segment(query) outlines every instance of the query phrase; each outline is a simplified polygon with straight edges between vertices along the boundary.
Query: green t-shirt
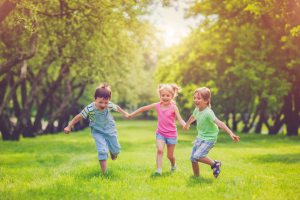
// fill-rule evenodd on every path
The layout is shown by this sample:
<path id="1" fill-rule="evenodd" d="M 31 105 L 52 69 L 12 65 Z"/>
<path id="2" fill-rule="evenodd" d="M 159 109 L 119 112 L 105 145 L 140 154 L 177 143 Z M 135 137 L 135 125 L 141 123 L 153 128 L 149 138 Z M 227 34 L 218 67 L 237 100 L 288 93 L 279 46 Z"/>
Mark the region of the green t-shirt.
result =
<path id="1" fill-rule="evenodd" d="M 212 110 L 208 107 L 203 110 L 204 111 L 199 111 L 198 107 L 197 109 L 196 107 L 192 115 L 197 119 L 197 126 L 198 136 L 201 140 L 210 141 L 216 141 L 219 130 L 218 126 L 214 123 L 214 120 L 217 119 L 217 118 Z"/>

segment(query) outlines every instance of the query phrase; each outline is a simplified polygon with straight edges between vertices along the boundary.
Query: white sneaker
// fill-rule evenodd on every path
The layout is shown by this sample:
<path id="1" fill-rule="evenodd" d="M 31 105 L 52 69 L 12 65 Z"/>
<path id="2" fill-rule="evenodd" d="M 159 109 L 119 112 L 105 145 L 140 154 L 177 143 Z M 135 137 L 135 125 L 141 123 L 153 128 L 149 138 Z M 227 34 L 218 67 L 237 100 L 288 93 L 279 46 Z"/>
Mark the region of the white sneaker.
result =
<path id="1" fill-rule="evenodd" d="M 157 171 L 156 169 L 155 174 L 157 174 L 161 175 L 162 173 L 162 171 L 158 170 Z"/>
<path id="2" fill-rule="evenodd" d="M 174 166 L 171 165 L 171 171 L 175 171 L 177 167 L 176 162 Z"/>

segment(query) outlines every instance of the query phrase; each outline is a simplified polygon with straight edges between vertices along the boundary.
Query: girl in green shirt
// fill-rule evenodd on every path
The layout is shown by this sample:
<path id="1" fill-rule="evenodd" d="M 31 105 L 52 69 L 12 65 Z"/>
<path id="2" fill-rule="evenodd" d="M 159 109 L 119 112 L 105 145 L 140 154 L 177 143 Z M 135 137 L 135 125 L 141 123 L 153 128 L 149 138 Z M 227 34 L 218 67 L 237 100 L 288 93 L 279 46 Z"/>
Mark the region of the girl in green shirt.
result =
<path id="1" fill-rule="evenodd" d="M 199 176 L 200 172 L 199 171 L 199 166 L 198 162 L 201 162 L 210 165 L 213 172 L 214 177 L 217 178 L 220 173 L 221 161 L 211 160 L 207 155 L 214 146 L 217 140 L 217 136 L 219 131 L 219 127 L 226 131 L 235 142 L 239 142 L 239 137 L 233 134 L 231 130 L 221 121 L 216 117 L 214 113 L 211 109 L 210 100 L 211 96 L 209 88 L 203 87 L 195 90 L 194 95 L 194 103 L 196 107 L 194 111 L 192 116 L 191 116 L 186 124 L 183 129 L 184 131 L 189 130 L 189 126 L 193 121 L 197 120 L 197 127 L 198 135 L 194 143 L 192 154 L 190 159 L 192 163 L 192 166 L 195 176 Z"/>

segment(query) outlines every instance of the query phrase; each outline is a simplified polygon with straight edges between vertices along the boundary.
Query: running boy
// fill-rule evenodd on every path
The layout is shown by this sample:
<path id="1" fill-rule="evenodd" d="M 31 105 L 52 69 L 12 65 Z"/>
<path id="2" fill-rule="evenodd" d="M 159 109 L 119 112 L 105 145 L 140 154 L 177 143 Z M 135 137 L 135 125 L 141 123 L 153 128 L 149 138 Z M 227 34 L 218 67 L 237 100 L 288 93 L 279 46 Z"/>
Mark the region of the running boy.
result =
<path id="1" fill-rule="evenodd" d="M 89 126 L 90 126 L 92 137 L 94 138 L 96 147 L 97 149 L 99 162 L 103 173 L 107 173 L 107 168 L 108 150 L 110 153 L 112 161 L 115 160 L 121 151 L 121 147 L 117 140 L 118 136 L 114 119 L 110 112 L 113 110 L 122 113 L 124 117 L 128 117 L 128 113 L 124 111 L 118 106 L 110 102 L 111 98 L 111 90 L 109 84 L 101 83 L 96 89 L 94 96 L 95 101 L 87 106 L 82 110 L 80 114 L 76 115 L 66 128 L 65 127 L 64 131 L 67 135 L 71 130 L 72 126 L 80 120 L 89 116 L 90 122 Z"/>
<path id="2" fill-rule="evenodd" d="M 184 125 L 183 131 L 189 130 L 189 126 L 193 121 L 197 120 L 197 125 L 198 135 L 196 138 L 190 159 L 195 176 L 199 176 L 200 172 L 199 171 L 199 166 L 198 162 L 201 162 L 205 164 L 210 165 L 213 172 L 214 177 L 217 178 L 220 173 L 221 162 L 214 160 L 210 159 L 207 155 L 212 148 L 213 148 L 216 143 L 219 130 L 218 127 L 222 128 L 222 129 L 228 133 L 233 140 L 237 143 L 240 137 L 233 134 L 231 130 L 221 121 L 217 118 L 211 108 L 210 102 L 211 94 L 209 89 L 205 87 L 195 89 L 194 96 L 194 103 L 196 107 L 192 115 L 189 119 L 185 126 Z"/>

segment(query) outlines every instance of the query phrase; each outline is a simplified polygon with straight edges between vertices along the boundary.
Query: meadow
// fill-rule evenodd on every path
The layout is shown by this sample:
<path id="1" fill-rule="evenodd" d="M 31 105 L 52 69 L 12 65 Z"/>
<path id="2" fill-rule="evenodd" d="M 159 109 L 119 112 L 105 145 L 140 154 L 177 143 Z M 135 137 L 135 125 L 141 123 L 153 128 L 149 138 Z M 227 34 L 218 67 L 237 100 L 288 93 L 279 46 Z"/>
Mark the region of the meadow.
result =
<path id="1" fill-rule="evenodd" d="M 209 166 L 200 163 L 200 177 L 194 177 L 189 159 L 192 148 L 193 142 L 197 134 L 195 126 L 191 126 L 190 130 L 184 133 L 178 124 L 179 133 L 178 142 L 175 149 L 177 168 L 175 172 L 170 172 L 170 163 L 166 156 L 166 148 L 163 163 L 163 175 L 155 175 L 156 165 L 156 143 L 155 139 L 156 121 L 116 121 L 122 151 L 116 161 L 108 160 L 108 174 L 103 174 L 100 168 L 94 143 L 89 128 L 76 132 L 45 135 L 34 138 L 23 138 L 18 142 L 8 141 L 0 143 L 0 199 L 112 199 L 240 199 L 300 199 L 300 137 L 288 137 L 284 135 L 275 136 L 237 133 L 241 138 L 238 144 L 233 142 L 227 133 L 221 131 L 216 145 L 209 154 L 210 158 L 222 161 L 221 174 L 215 179 Z"/>

